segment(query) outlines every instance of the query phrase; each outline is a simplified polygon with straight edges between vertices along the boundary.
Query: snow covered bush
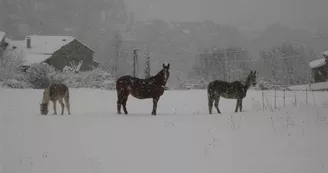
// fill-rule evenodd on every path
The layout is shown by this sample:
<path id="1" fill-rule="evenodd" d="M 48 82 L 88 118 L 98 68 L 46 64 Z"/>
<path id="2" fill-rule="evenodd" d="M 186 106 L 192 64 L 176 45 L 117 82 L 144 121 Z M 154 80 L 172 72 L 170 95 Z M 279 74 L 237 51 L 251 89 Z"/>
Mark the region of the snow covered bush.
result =
<path id="1" fill-rule="evenodd" d="M 92 70 L 94 71 L 78 72 L 79 73 L 73 72 L 65 72 L 57 74 L 53 79 L 55 81 L 65 83 L 68 87 L 75 88 L 93 88 L 104 89 L 108 89 L 110 90 L 115 89 L 115 80 L 111 73 L 109 73 L 99 68 L 97 69 Z"/>
<path id="2" fill-rule="evenodd" d="M 63 72 L 57 71 L 51 66 L 45 63 L 40 63 L 30 65 L 25 72 L 22 69 L 22 64 L 21 60 L 17 58 L 8 58 L 0 67 L 0 86 L 10 88 L 26 88 L 43 89 L 49 86 L 50 83 L 62 83 L 66 84 L 69 88 L 91 88 L 106 89 L 111 90 L 115 89 L 115 79 L 112 74 L 100 68 L 94 69 L 93 71 L 79 72 L 80 67 L 82 62 L 75 64 L 71 64 L 71 67 L 66 67 Z"/>
<path id="3" fill-rule="evenodd" d="M 24 61 L 18 56 L 12 56 L 9 54 L 4 54 L 2 57 L 0 65 L 0 81 L 4 81 L 10 79 L 14 79 L 17 75 L 18 74 L 22 73 L 21 72 L 20 68 Z"/>
<path id="4" fill-rule="evenodd" d="M 279 85 L 273 84 L 275 83 L 269 80 L 265 80 L 261 79 L 257 82 L 257 84 L 254 88 L 257 90 L 289 90 L 288 86 L 283 85 Z"/>
<path id="5" fill-rule="evenodd" d="M 24 60 L 19 56 L 18 56 L 10 51 L 5 51 L 2 57 L 1 56 L 0 71 L 0 87 L 13 88 L 27 88 L 31 87 L 24 74 L 21 69 L 22 64 L 23 66 Z"/>
<path id="6" fill-rule="evenodd" d="M 27 69 L 26 74 L 27 72 L 26 76 L 28 81 L 34 89 L 42 89 L 48 87 L 52 79 L 56 74 L 55 69 L 51 66 L 45 63 L 41 63 L 39 64 L 33 64 Z"/>

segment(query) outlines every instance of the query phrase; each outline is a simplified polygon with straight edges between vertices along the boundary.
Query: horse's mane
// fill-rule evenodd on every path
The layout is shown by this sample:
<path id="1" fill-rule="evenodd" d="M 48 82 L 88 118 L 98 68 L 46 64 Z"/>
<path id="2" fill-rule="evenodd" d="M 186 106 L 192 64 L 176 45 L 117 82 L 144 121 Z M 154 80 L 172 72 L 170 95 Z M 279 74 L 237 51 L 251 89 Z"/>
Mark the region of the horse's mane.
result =
<path id="1" fill-rule="evenodd" d="M 160 71 L 155 75 L 148 78 L 147 80 L 153 80 L 158 78 L 158 76 L 163 75 L 163 69 Z"/>

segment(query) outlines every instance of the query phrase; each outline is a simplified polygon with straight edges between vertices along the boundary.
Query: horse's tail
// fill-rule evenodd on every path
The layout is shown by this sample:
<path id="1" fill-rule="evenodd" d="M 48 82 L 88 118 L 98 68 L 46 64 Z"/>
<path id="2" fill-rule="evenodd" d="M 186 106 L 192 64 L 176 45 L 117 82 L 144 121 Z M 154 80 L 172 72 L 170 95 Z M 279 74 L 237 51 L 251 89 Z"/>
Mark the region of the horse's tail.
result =
<path id="1" fill-rule="evenodd" d="M 70 97 L 69 91 L 69 87 L 66 86 L 66 91 L 64 96 L 68 101 Z"/>
<path id="2" fill-rule="evenodd" d="M 209 98 L 212 94 L 212 92 L 213 88 L 212 90 L 213 86 L 213 82 L 210 82 L 207 87 L 207 94 Z"/>

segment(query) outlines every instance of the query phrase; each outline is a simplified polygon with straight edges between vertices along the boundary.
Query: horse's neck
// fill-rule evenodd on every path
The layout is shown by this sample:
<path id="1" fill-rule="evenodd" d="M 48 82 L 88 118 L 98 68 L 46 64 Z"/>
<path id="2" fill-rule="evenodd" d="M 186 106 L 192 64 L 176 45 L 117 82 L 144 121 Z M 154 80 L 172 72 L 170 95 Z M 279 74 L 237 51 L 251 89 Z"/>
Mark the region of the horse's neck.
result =
<path id="1" fill-rule="evenodd" d="M 250 87 L 250 85 L 251 81 L 249 76 L 248 75 L 244 82 L 244 85 L 247 91 Z"/>
<path id="2" fill-rule="evenodd" d="M 47 103 L 48 105 L 50 98 L 50 88 L 49 87 L 45 89 L 43 93 L 42 104 Z"/>
<path id="3" fill-rule="evenodd" d="M 166 81 L 162 78 L 164 78 L 163 73 L 162 75 L 160 71 L 159 73 L 152 77 L 151 76 L 152 81 L 153 79 L 155 83 L 160 85 L 164 85 L 162 86 L 166 85 Z"/>

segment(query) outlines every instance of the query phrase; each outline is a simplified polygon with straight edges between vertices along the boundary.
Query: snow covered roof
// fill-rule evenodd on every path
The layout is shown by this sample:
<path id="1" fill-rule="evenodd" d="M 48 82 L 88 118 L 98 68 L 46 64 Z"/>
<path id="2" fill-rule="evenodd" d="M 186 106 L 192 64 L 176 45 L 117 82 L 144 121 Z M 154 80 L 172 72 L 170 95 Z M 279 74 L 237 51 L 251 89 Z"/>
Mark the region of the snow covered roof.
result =
<path id="1" fill-rule="evenodd" d="M 315 60 L 309 63 L 309 66 L 312 68 L 318 68 L 323 66 L 327 64 L 328 56 L 328 50 L 323 52 L 322 51 L 322 56 L 325 57 L 317 60 Z"/>
<path id="2" fill-rule="evenodd" d="M 43 62 L 52 56 L 53 53 L 58 50 L 62 47 L 74 40 L 74 37 L 62 36 L 27 36 L 31 38 L 31 48 L 27 48 L 27 42 L 25 37 L 25 40 L 8 40 L 9 43 L 11 48 L 11 51 L 14 51 L 17 56 L 21 56 L 23 60 L 25 60 L 24 66 L 25 65 L 30 65 L 34 63 L 39 63 Z"/>
<path id="3" fill-rule="evenodd" d="M 323 66 L 327 64 L 325 63 L 327 63 L 325 58 L 320 58 L 322 59 L 315 60 L 309 63 L 309 66 L 312 68 L 318 68 Z"/>
<path id="4" fill-rule="evenodd" d="M 40 63 L 46 61 L 49 57 L 50 59 L 51 55 L 43 54 L 36 54 L 28 53 L 27 55 L 26 53 L 24 57 L 23 55 L 23 59 L 26 60 L 24 64 L 25 65 L 30 65 L 36 63 Z"/>
<path id="5" fill-rule="evenodd" d="M 0 40 L 1 42 L 4 38 L 6 34 L 5 32 L 0 31 Z"/>
<path id="6" fill-rule="evenodd" d="M 27 52 L 29 53 L 42 54 L 53 54 L 53 53 L 61 48 L 74 40 L 76 38 L 69 36 L 45 36 L 33 35 L 29 35 L 25 38 L 24 42 L 23 42 Z M 26 45 L 27 41 L 27 37 L 29 37 L 31 40 L 31 48 L 27 48 Z"/>
<path id="7" fill-rule="evenodd" d="M 11 51 L 13 51 L 18 55 L 22 57 L 25 62 L 24 66 L 25 65 L 29 65 L 35 63 L 40 63 L 45 61 L 52 56 L 52 54 L 64 46 L 75 40 L 75 38 L 70 36 L 45 36 L 31 35 L 26 37 L 25 40 L 12 40 L 8 39 L 9 44 L 11 49 Z M 27 37 L 31 38 L 31 48 L 27 48 Z M 93 51 L 93 50 L 89 48 L 89 49 Z"/>
<path id="8" fill-rule="evenodd" d="M 328 58 L 328 50 L 324 52 L 321 54 L 326 58 Z"/>

